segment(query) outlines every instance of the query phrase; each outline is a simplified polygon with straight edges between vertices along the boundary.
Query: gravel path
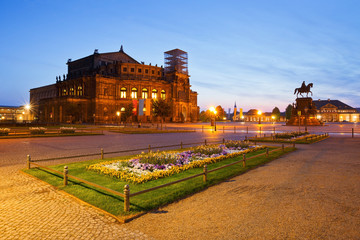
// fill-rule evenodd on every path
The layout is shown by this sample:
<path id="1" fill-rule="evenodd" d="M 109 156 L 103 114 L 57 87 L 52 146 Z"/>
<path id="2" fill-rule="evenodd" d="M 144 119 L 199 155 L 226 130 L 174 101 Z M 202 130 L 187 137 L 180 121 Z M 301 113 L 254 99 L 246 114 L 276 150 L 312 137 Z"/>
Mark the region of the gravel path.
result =
<path id="1" fill-rule="evenodd" d="M 348 138 L 332 138 L 316 144 L 299 147 L 299 151 L 287 155 L 264 166 L 175 203 L 130 222 L 126 226 L 132 229 L 139 229 L 157 239 L 360 239 L 360 140 Z"/>

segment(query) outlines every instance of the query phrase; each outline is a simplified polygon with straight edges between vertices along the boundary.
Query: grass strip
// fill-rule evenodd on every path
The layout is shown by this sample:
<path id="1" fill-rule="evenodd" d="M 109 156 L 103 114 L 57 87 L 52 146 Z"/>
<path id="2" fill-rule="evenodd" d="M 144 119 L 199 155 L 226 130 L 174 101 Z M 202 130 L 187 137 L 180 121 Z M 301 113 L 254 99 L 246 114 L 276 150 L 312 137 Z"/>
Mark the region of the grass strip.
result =
<path id="1" fill-rule="evenodd" d="M 77 181 L 69 180 L 69 186 L 63 187 L 63 179 L 61 175 L 37 168 L 23 171 L 40 179 L 96 207 L 104 210 L 116 216 L 123 216 L 132 215 L 151 210 L 183 198 L 189 195 L 200 191 L 210 186 L 217 184 L 277 158 L 286 153 L 293 151 L 295 148 L 285 148 L 284 152 L 280 151 L 269 152 L 269 158 L 264 155 L 248 160 L 245 168 L 240 163 L 208 174 L 208 180 L 205 184 L 200 176 L 196 178 L 136 196 L 130 198 L 130 211 L 125 213 L 124 210 L 123 198 Z M 90 171 L 84 169 L 89 165 L 104 161 L 99 159 L 96 160 L 51 166 L 50 168 L 60 171 L 63 171 L 64 166 L 67 165 L 69 170 L 69 174 L 77 177 L 120 192 L 123 192 L 124 185 L 129 184 L 131 193 L 140 191 L 198 174 L 203 172 L 203 168 L 195 168 L 169 177 L 151 181 L 141 184 L 133 184 L 129 183 Z M 242 156 L 226 159 L 220 162 L 208 165 L 208 171 L 237 161 L 242 160 Z M 265 149 L 247 154 L 247 158 L 263 153 Z M 130 156 L 117 158 L 125 160 L 130 158 Z M 275 148 L 269 147 L 269 151 Z"/>

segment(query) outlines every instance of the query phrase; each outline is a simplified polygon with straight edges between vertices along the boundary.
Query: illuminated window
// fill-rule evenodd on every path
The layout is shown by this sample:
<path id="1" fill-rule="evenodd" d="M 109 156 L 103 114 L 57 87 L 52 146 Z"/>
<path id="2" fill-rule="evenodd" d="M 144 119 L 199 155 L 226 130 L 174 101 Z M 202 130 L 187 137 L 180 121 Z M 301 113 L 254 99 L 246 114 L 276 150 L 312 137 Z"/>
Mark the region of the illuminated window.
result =
<path id="1" fill-rule="evenodd" d="M 157 99 L 157 92 L 159 92 L 155 89 L 153 89 L 152 92 L 152 97 L 153 99 Z"/>
<path id="2" fill-rule="evenodd" d="M 147 99 L 148 97 L 148 90 L 145 88 L 143 88 L 142 91 L 142 97 L 143 99 Z"/>
<path id="3" fill-rule="evenodd" d="M 120 98 L 126 98 L 126 90 L 128 90 L 124 87 L 123 86 L 120 90 Z"/>
<path id="4" fill-rule="evenodd" d="M 132 88 L 131 91 L 131 98 L 134 98 L 132 99 L 137 98 L 137 88 Z"/>
<path id="5" fill-rule="evenodd" d="M 125 112 L 125 107 L 122 107 L 121 110 L 121 112 Z"/>
<path id="6" fill-rule="evenodd" d="M 143 112 L 146 112 L 146 108 L 143 108 Z"/>
<path id="7" fill-rule="evenodd" d="M 77 89 L 77 94 L 78 96 L 82 96 L 83 94 L 83 90 L 82 86 L 78 86 Z"/>
<path id="8" fill-rule="evenodd" d="M 73 96 L 74 94 L 74 88 L 70 88 L 70 92 L 69 90 L 70 94 L 71 95 Z"/>
<path id="9" fill-rule="evenodd" d="M 166 97 L 166 93 L 165 90 L 162 90 L 161 93 L 161 97 L 164 101 Z"/>
<path id="10" fill-rule="evenodd" d="M 63 96 L 67 95 L 67 90 L 65 89 L 63 89 Z"/>

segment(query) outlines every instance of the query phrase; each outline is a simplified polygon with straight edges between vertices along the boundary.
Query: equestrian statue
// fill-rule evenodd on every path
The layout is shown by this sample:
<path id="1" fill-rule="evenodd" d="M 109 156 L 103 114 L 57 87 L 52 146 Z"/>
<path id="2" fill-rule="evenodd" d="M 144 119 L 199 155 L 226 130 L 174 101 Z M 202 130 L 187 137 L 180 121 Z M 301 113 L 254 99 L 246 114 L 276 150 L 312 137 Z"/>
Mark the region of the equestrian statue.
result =
<path id="1" fill-rule="evenodd" d="M 311 97 L 313 95 L 310 89 L 311 88 L 313 87 L 313 83 L 309 83 L 307 86 L 305 83 L 305 82 L 304 80 L 300 88 L 296 88 L 294 92 L 294 94 L 297 94 L 297 98 L 299 93 L 302 97 L 305 97 L 301 94 L 304 93 L 306 93 L 306 97 L 308 97 L 308 94 L 311 93 Z"/>

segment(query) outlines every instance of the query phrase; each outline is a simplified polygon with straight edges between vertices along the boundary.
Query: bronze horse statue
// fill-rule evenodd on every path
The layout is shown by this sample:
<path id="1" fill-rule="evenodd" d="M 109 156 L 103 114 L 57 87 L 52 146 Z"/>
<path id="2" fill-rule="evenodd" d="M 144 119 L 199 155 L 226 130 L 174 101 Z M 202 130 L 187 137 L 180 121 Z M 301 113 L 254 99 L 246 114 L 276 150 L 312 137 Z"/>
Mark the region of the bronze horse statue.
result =
<path id="1" fill-rule="evenodd" d="M 302 93 L 306 93 L 306 97 L 308 97 L 308 94 L 311 93 L 311 97 L 313 95 L 310 89 L 311 88 L 313 87 L 313 83 L 309 83 L 308 85 L 305 85 L 305 81 L 301 84 L 303 85 L 299 88 L 296 88 L 294 92 L 294 94 L 297 94 L 297 98 L 299 93 L 302 97 L 303 97 Z"/>

